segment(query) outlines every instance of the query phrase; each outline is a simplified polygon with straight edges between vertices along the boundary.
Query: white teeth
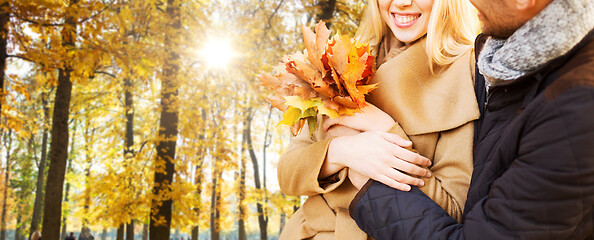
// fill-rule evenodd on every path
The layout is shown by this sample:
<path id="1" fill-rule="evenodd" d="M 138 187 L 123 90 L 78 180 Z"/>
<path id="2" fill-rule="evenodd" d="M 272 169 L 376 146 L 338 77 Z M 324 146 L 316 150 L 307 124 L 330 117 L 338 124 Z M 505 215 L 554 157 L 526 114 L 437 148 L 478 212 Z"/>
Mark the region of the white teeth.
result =
<path id="1" fill-rule="evenodd" d="M 420 15 L 407 15 L 405 16 L 395 15 L 395 19 L 400 23 L 404 24 L 409 23 L 416 19 L 420 17 Z"/>

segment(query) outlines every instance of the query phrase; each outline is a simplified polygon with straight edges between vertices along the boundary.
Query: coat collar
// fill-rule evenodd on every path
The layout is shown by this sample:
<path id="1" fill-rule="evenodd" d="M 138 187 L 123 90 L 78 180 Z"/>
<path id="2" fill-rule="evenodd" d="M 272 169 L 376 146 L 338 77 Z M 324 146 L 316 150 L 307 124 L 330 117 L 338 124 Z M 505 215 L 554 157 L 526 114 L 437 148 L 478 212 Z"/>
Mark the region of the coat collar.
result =
<path id="1" fill-rule="evenodd" d="M 422 39 L 380 66 L 377 71 L 372 83 L 379 82 L 378 88 L 368 95 L 368 101 L 380 108 L 393 117 L 409 135 L 416 135 L 443 131 L 455 128 L 471 121 L 478 119 L 480 115 L 474 91 L 473 81 L 474 59 L 473 51 L 470 50 L 453 63 L 448 66 L 435 69 L 437 76 L 431 74 L 427 55 L 425 49 L 426 40 Z"/>

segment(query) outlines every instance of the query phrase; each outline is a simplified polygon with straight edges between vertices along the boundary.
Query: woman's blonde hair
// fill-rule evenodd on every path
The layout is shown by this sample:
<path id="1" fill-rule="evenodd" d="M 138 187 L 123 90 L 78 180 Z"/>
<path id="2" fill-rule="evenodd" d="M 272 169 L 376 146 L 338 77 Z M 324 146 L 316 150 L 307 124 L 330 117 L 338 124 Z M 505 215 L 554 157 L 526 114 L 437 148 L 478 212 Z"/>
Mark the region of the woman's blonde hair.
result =
<path id="1" fill-rule="evenodd" d="M 434 0 L 431 14 L 428 25 L 428 29 L 426 45 L 426 51 L 430 62 L 429 66 L 433 72 L 433 65 L 442 66 L 450 64 L 469 49 L 473 47 L 474 40 L 479 31 L 477 12 L 468 0 Z M 355 37 L 356 41 L 368 42 L 372 49 L 372 54 L 377 55 L 379 46 L 385 34 L 390 31 L 387 25 L 382 19 L 378 4 L 378 0 L 369 0 L 368 4 Z"/>

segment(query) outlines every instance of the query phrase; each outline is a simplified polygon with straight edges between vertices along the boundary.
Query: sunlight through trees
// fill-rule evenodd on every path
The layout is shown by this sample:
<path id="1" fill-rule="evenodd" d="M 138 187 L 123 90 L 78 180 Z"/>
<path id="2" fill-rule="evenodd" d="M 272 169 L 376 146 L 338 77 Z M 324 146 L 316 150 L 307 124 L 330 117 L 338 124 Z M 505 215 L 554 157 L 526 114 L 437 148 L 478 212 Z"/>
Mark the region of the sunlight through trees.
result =
<path id="1" fill-rule="evenodd" d="M 281 194 L 276 181 L 277 158 L 290 140 L 290 129 L 276 125 L 282 117 L 278 110 L 271 110 L 266 98 L 269 94 L 255 78 L 262 72 L 271 73 L 283 55 L 304 49 L 300 25 L 312 26 L 323 18 L 333 31 L 353 35 L 366 1 L 326 0 L 278 0 L 274 1 L 240 0 L 142 0 L 0 0 L 0 174 L 1 239 L 28 239 L 34 231 L 40 231 L 44 239 L 63 238 L 66 233 L 74 232 L 78 239 L 87 239 L 91 234 L 97 239 L 203 239 L 276 239 L 285 222 L 300 205 L 301 199 Z"/>

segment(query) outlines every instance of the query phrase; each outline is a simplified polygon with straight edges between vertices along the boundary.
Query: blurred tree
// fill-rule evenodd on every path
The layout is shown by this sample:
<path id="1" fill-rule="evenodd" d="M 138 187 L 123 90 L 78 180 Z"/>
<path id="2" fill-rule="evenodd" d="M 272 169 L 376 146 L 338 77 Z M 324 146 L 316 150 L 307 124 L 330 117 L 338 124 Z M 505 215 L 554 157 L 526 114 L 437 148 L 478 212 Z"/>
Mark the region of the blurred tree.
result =
<path id="1" fill-rule="evenodd" d="M 353 1 L 349 0 L 301 0 L 306 10 L 306 15 L 308 15 L 308 24 L 313 25 L 321 20 L 326 22 L 327 27 L 342 34 L 354 34 L 359 24 L 362 14 L 367 2 L 366 0 L 357 0 Z"/>
<path id="2" fill-rule="evenodd" d="M 6 162 L 4 172 L 4 179 L 3 184 L 4 182 L 3 193 L 2 210 L 0 222 L 0 240 L 6 240 L 6 227 L 7 217 L 8 205 L 9 183 L 11 170 L 12 160 L 11 156 L 12 146 L 12 131 L 10 130 L 2 136 L 4 144 L 6 151 Z"/>
<path id="3" fill-rule="evenodd" d="M 2 116 L 2 104 L 4 97 L 4 84 L 6 64 L 7 54 L 8 25 L 10 18 L 10 4 L 8 0 L 1 0 L 0 3 L 0 120 Z"/>
<path id="4" fill-rule="evenodd" d="M 165 12 L 169 22 L 168 27 L 169 31 L 165 32 L 164 42 L 166 55 L 166 59 L 163 68 L 163 76 L 161 82 L 161 111 L 159 133 L 157 140 L 155 166 L 156 165 L 153 189 L 153 198 L 151 206 L 151 223 L 149 232 L 151 239 L 170 239 L 172 209 L 172 200 L 170 196 L 170 187 L 173 181 L 175 166 L 174 162 L 175 158 L 178 127 L 178 111 L 179 106 L 177 100 L 179 84 L 178 79 L 179 66 L 180 62 L 179 49 L 179 36 L 182 30 L 180 9 L 181 5 L 181 0 L 168 0 Z"/>
<path id="5" fill-rule="evenodd" d="M 72 137 L 70 143 L 70 150 L 66 166 L 66 170 L 64 178 L 68 174 L 73 172 L 73 160 L 75 157 L 75 152 L 74 145 L 76 137 L 77 132 L 76 126 L 77 128 L 76 122 L 73 122 Z M 62 227 L 61 231 L 60 239 L 64 239 L 68 235 L 67 230 L 68 224 L 67 217 L 70 212 L 70 206 L 65 208 L 61 208 L 60 216 L 62 217 L 61 225 Z M 63 202 L 62 201 L 61 205 L 68 205 L 71 198 L 70 194 L 72 183 L 67 179 L 66 179 Z"/>
<path id="6" fill-rule="evenodd" d="M 58 83 L 56 91 L 51 135 L 50 156 L 50 161 L 45 194 L 42 234 L 43 238 L 55 239 L 60 236 L 60 223 L 62 206 L 61 202 L 64 179 L 68 154 L 68 125 L 70 102 L 72 88 L 71 75 L 73 62 L 70 59 L 63 62 L 59 72 Z M 76 7 L 79 0 L 70 0 L 66 9 L 64 20 L 65 23 L 62 30 L 62 46 L 65 50 L 64 53 L 68 55 L 73 55 L 75 50 L 75 44 L 77 24 Z"/>
<path id="7" fill-rule="evenodd" d="M 39 161 L 36 180 L 36 184 L 35 197 L 32 216 L 31 221 L 29 235 L 29 240 L 34 232 L 39 230 L 44 192 L 44 184 L 46 169 L 47 148 L 48 136 L 49 114 L 48 97 L 49 99 L 49 90 L 44 89 L 41 94 L 41 98 L 40 100 L 43 111 L 43 117 L 40 124 L 42 129 L 41 156 Z"/>

